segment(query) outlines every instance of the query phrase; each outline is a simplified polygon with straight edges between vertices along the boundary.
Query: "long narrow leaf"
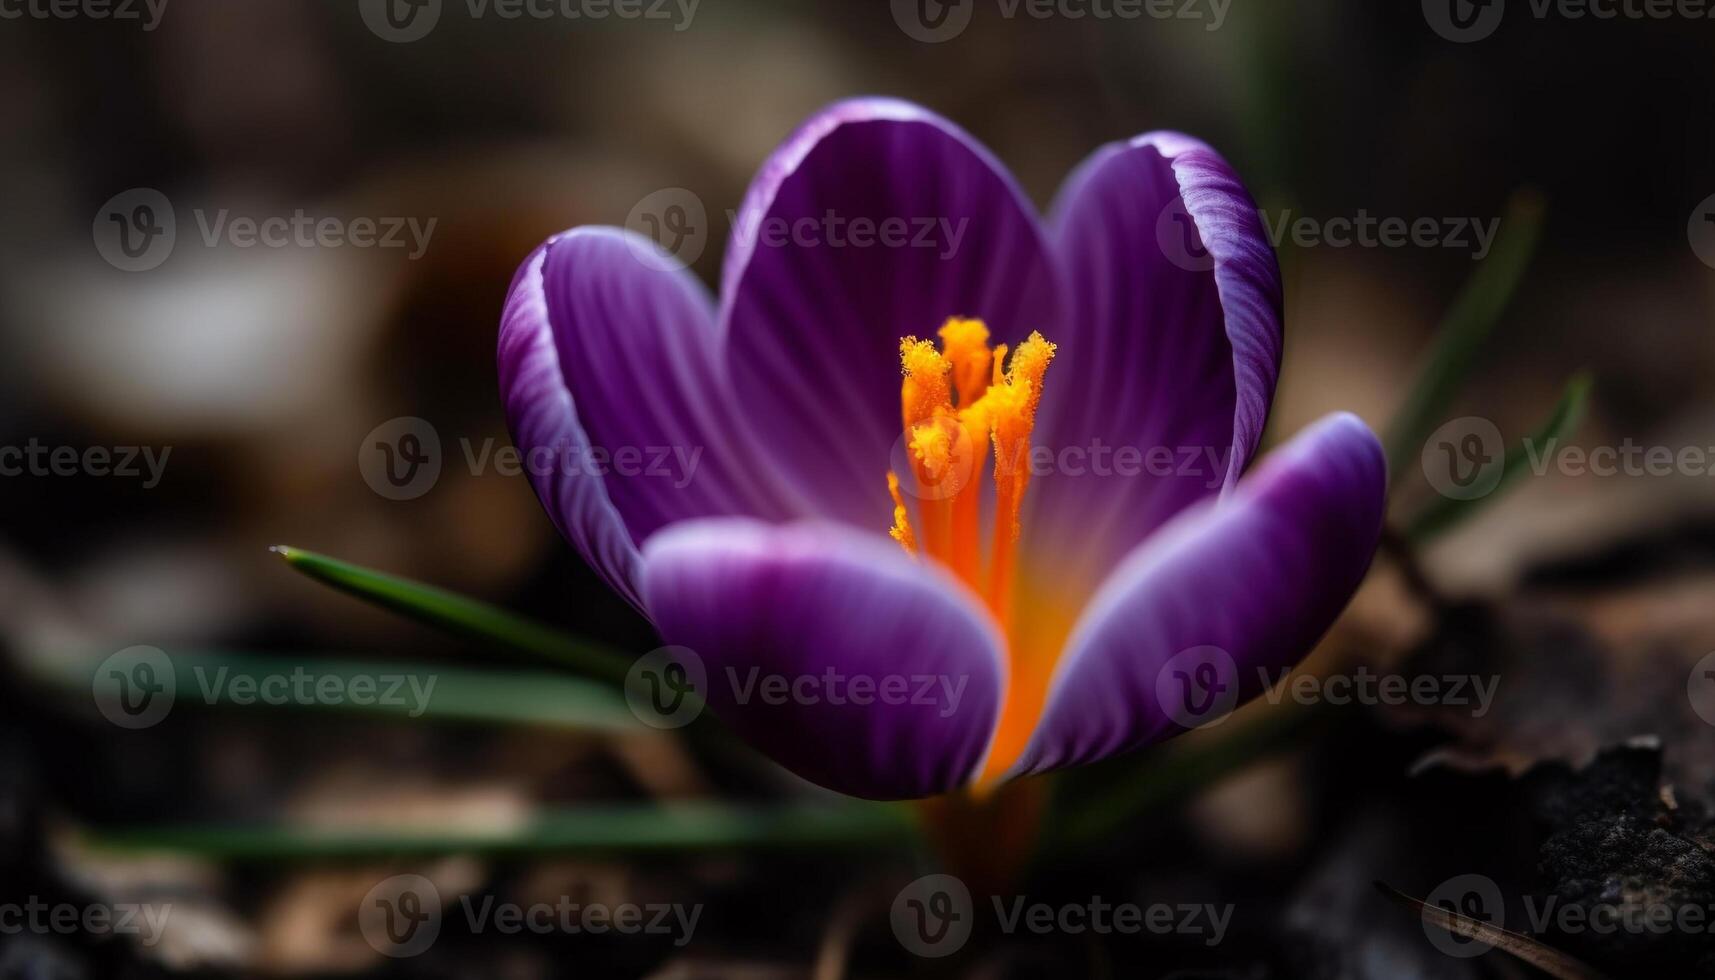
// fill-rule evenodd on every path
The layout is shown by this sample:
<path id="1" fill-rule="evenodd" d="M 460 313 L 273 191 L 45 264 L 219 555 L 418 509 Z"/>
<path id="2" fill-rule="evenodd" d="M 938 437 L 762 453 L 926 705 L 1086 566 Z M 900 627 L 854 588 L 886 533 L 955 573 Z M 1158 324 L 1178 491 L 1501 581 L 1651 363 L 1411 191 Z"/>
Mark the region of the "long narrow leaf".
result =
<path id="1" fill-rule="evenodd" d="M 1466 283 L 1440 327 L 1426 365 L 1389 428 L 1387 446 L 1390 474 L 1397 480 L 1415 459 L 1422 441 L 1437 427 L 1450 403 L 1468 379 L 1482 347 L 1511 300 L 1534 255 L 1542 227 L 1544 208 L 1541 197 L 1531 190 L 1516 192 L 1510 201 L 1493 249 Z"/>
<path id="2" fill-rule="evenodd" d="M 292 547 L 278 546 L 271 548 L 293 568 L 314 579 L 356 597 L 431 626 L 469 638 L 492 641 L 524 653 L 549 659 L 593 678 L 622 685 L 631 661 L 625 654 L 611 648 L 567 634 L 513 614 L 492 605 L 431 586 Z"/>
<path id="3" fill-rule="evenodd" d="M 200 825 L 115 829 L 85 829 L 80 842 L 97 851 L 129 853 L 167 852 L 217 860 L 276 861 L 367 860 L 457 854 L 500 856 L 557 853 L 691 853 L 719 850 L 870 848 L 881 846 L 911 847 L 916 841 L 916 824 L 909 810 L 898 805 L 861 803 L 783 806 L 678 803 L 658 805 L 611 805 L 547 810 L 521 825 L 461 828 L 238 826 Z"/>
<path id="4" fill-rule="evenodd" d="M 1501 475 L 1494 489 L 1483 497 L 1471 499 L 1441 498 L 1429 506 L 1410 523 L 1407 534 L 1414 543 L 1419 543 L 1446 531 L 1479 511 L 1481 507 L 1496 500 L 1524 473 L 1532 456 L 1551 451 L 1553 443 L 1570 436 L 1580 424 L 1586 411 L 1592 382 L 1589 375 L 1582 372 L 1570 379 L 1550 417 L 1525 441 L 1506 457 Z"/>

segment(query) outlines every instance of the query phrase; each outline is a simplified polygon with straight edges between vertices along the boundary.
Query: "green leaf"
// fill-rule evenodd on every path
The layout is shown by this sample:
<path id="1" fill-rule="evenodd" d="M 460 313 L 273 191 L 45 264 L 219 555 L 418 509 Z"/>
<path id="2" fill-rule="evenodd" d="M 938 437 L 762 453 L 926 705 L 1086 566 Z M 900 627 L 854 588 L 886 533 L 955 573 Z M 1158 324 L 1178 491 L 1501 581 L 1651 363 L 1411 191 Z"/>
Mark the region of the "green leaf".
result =
<path id="1" fill-rule="evenodd" d="M 624 698 L 608 686 L 569 676 L 539 672 L 495 672 L 396 662 L 361 662 L 325 657 L 292 658 L 216 652 L 168 653 L 174 711 L 190 706 L 231 706 L 257 710 L 291 709 L 341 712 L 431 722 L 472 722 L 614 732 L 649 731 L 630 710 Z M 94 696 L 119 700 L 121 678 L 97 673 L 93 679 Z M 80 688 L 93 683 L 87 671 L 66 673 L 58 678 L 67 687 Z"/>
<path id="2" fill-rule="evenodd" d="M 278 546 L 270 548 L 296 570 L 348 594 L 423 623 L 471 639 L 493 641 L 520 652 L 548 659 L 573 669 L 589 677 L 622 685 L 633 658 L 615 649 L 565 633 L 515 615 L 498 607 L 437 588 L 292 547 Z"/>
<path id="3" fill-rule="evenodd" d="M 431 828 L 370 826 L 309 827 L 281 825 L 198 825 L 84 830 L 79 838 L 89 847 L 106 852 L 137 853 L 169 852 L 213 860 L 270 861 L 359 861 L 454 854 L 494 856 L 554 854 L 694 854 L 714 850 L 910 848 L 917 841 L 915 814 L 902 805 L 855 802 L 824 805 L 739 805 L 700 802 L 639 805 L 608 805 L 544 810 L 520 825 Z"/>
<path id="4" fill-rule="evenodd" d="M 1466 500 L 1443 497 L 1428 506 L 1408 525 L 1407 536 L 1415 544 L 1444 532 L 1475 513 L 1484 505 L 1496 501 L 1525 471 L 1533 449 L 1570 436 L 1581 422 L 1586 410 L 1592 382 L 1588 373 L 1582 372 L 1569 380 L 1557 405 L 1545 423 L 1506 457 L 1502 473 L 1494 489 L 1482 497 Z"/>
<path id="5" fill-rule="evenodd" d="M 1466 283 L 1440 327 L 1427 362 L 1388 430 L 1387 450 L 1391 476 L 1396 483 L 1419 453 L 1423 441 L 1440 423 L 1449 405 L 1467 380 L 1481 350 L 1511 300 L 1536 251 L 1543 222 L 1544 207 L 1541 197 L 1533 191 L 1523 189 L 1512 196 L 1492 251 Z"/>

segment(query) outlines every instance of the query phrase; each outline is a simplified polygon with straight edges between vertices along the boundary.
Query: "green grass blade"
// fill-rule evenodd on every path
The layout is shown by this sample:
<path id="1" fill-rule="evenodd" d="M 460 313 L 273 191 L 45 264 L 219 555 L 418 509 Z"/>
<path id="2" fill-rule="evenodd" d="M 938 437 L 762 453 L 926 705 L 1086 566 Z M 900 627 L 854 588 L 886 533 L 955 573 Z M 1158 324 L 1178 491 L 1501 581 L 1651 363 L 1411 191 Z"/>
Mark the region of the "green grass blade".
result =
<path id="1" fill-rule="evenodd" d="M 1395 483 L 1417 456 L 1423 440 L 1439 425 L 1450 403 L 1467 380 L 1481 350 L 1511 300 L 1536 251 L 1543 223 L 1544 206 L 1538 193 L 1526 190 L 1515 193 L 1508 205 L 1494 248 L 1466 283 L 1440 327 L 1427 362 L 1388 430 L 1387 451 L 1391 476 Z"/>
<path id="2" fill-rule="evenodd" d="M 296 570 L 316 580 L 358 598 L 436 628 L 468 638 L 496 642 L 514 650 L 551 660 L 593 678 L 622 685 L 633 658 L 619 651 L 594 642 L 584 640 L 518 616 L 489 604 L 427 585 L 296 548 L 277 546 L 270 548 Z"/>
<path id="3" fill-rule="evenodd" d="M 1570 379 L 1550 417 L 1533 435 L 1507 455 L 1501 476 L 1493 491 L 1479 498 L 1465 500 L 1443 497 L 1428 506 L 1408 525 L 1407 534 L 1412 543 L 1419 543 L 1446 531 L 1479 511 L 1482 506 L 1498 499 L 1525 471 L 1533 449 L 1540 455 L 1550 443 L 1569 437 L 1579 426 L 1586 411 L 1592 382 L 1588 373 L 1581 373 Z"/>
<path id="4" fill-rule="evenodd" d="M 669 855 L 738 850 L 910 848 L 918 839 L 913 812 L 901 805 L 854 802 L 823 805 L 743 805 L 700 803 L 610 805 L 546 810 L 518 826 L 446 828 L 182 825 L 123 829 L 87 828 L 79 835 L 82 843 L 98 851 L 129 854 L 165 852 L 214 860 L 245 861 L 359 861 L 464 854 L 491 856 L 616 853 Z"/>

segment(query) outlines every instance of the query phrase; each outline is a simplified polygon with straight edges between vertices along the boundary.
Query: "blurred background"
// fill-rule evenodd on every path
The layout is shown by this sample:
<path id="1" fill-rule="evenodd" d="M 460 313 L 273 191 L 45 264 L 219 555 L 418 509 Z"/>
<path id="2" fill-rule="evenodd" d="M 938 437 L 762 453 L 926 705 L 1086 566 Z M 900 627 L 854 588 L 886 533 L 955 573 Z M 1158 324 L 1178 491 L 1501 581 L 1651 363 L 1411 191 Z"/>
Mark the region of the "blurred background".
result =
<path id="1" fill-rule="evenodd" d="M 514 268 L 547 235 L 584 223 L 647 226 L 652 201 L 698 201 L 707 225 L 679 253 L 710 284 L 749 178 L 774 145 L 820 105 L 855 94 L 897 94 L 951 117 L 993 149 L 1044 209 L 1065 174 L 1098 145 L 1154 129 L 1184 129 L 1221 149 L 1274 220 L 1431 219 L 1435 240 L 1339 245 L 1323 233 L 1277 243 L 1287 277 L 1286 358 L 1271 431 L 1277 438 L 1336 408 L 1388 429 L 1464 288 L 1497 253 L 1476 232 L 1516 219 L 1539 241 L 1441 418 L 1486 418 L 1512 443 L 1545 422 L 1576 371 L 1594 379 L 1577 446 L 1715 447 L 1715 22 L 1702 11 L 1600 18 L 1524 3 L 1188 0 L 1148 8 L 1066 2 L 1038 16 L 1000 1 L 710 0 L 634 8 L 540 3 L 541 17 L 452 0 L 437 13 L 342 0 L 2 1 L 0 35 L 0 443 L 38 461 L 0 477 L 0 904 L 172 906 L 170 924 L 149 942 L 99 929 L 0 925 L 0 976 L 984 976 L 1465 977 L 1541 975 L 1523 958 L 1440 948 L 1423 917 L 1373 889 L 1375 879 L 1420 899 L 1461 874 L 1498 888 L 1509 926 L 1612 975 L 1715 976 L 1710 931 L 1606 934 L 1530 922 L 1530 902 L 1594 903 L 1626 895 L 1715 913 L 1706 821 L 1715 757 L 1687 672 L 1715 647 L 1715 484 L 1706 465 L 1667 472 L 1528 472 L 1447 533 L 1394 546 L 1309 668 L 1499 677 L 1494 711 L 1376 706 L 1296 712 L 1261 703 L 1226 725 L 1082 774 L 1054 797 L 1082 838 L 1043 852 L 1020 895 L 1231 908 L 1222 940 L 1185 932 L 992 936 L 945 960 L 912 956 L 889 931 L 889 904 L 924 859 L 869 816 L 789 844 L 623 830 L 642 807 L 679 800 L 741 802 L 753 819 L 819 796 L 769 770 L 652 733 L 590 731 L 555 715 L 552 666 L 414 624 L 296 575 L 268 546 L 290 544 L 464 593 L 632 653 L 658 642 L 557 536 L 524 479 L 470 461 L 508 443 L 492 365 L 499 308 Z M 187 703 L 138 730 L 114 721 L 90 693 L 96 664 L 138 644 L 245 673 L 263 664 L 405 664 L 476 692 L 462 717 L 373 717 L 354 711 Z M 455 897 L 700 909 L 694 938 L 472 929 Z M 359 919 L 365 895 L 400 874 L 431 881 L 447 908 L 432 946 L 400 955 Z M 440 440 L 439 474 L 400 495 L 376 481 L 364 447 L 424 423 Z M 394 243 L 246 245 L 242 221 L 300 214 L 358 236 L 366 218 Z M 1397 525 L 1437 498 L 1414 456 L 1394 487 Z"/>

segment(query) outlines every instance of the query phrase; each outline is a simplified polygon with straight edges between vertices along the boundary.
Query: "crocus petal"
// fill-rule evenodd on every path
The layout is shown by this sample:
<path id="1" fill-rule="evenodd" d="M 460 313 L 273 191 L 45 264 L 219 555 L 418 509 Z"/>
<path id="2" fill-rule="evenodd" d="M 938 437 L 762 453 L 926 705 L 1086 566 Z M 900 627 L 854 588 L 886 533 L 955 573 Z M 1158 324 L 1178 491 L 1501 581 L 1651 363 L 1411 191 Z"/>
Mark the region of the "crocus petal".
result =
<path id="1" fill-rule="evenodd" d="M 1235 687 L 1241 700 L 1262 690 L 1260 672 L 1294 665 L 1331 624 L 1362 580 L 1380 537 L 1386 488 L 1384 457 L 1374 434 L 1354 416 L 1342 414 L 1323 419 L 1269 458 L 1231 497 L 1185 511 L 1123 561 L 1092 601 L 1075 630 L 1057 671 L 1043 718 L 1015 772 L 1035 772 L 1090 762 L 1167 737 L 1182 730 L 1166 700 L 1176 689 L 1160 682 L 1171 660 L 1200 647 L 1222 651 L 1218 690 Z"/>
<path id="2" fill-rule="evenodd" d="M 1055 465 L 1032 484 L 1031 551 L 1040 553 L 1039 544 L 1084 556 L 1100 575 L 1162 523 L 1195 501 L 1232 487 L 1256 450 L 1272 401 L 1281 355 L 1281 281 L 1277 262 L 1255 204 L 1227 162 L 1206 145 L 1177 133 L 1157 133 L 1100 149 L 1069 178 L 1056 203 L 1051 235 L 1066 284 L 1067 317 L 1058 336 L 1059 352 L 1048 378 L 1036 443 L 1056 450 Z"/>
<path id="3" fill-rule="evenodd" d="M 724 269 L 722 322 L 735 387 L 779 466 L 810 492 L 823 515 L 866 527 L 885 526 L 891 510 L 884 480 L 890 452 L 901 439 L 899 341 L 905 334 L 931 338 L 950 315 L 986 319 L 997 341 L 1014 341 L 1049 323 L 1057 302 L 1046 242 L 1033 211 L 1009 175 L 985 149 L 952 124 L 915 105 L 892 100 L 866 99 L 839 103 L 817 114 L 775 151 L 757 176 L 737 217 Z"/>
<path id="4" fill-rule="evenodd" d="M 780 515 L 787 512 L 763 464 L 755 459 L 719 369 L 712 302 L 704 288 L 652 242 L 619 229 L 581 228 L 556 237 L 530 255 L 516 276 L 503 312 L 499 343 L 500 385 L 513 437 L 538 494 L 559 529 L 615 588 L 635 603 L 636 544 L 663 525 L 679 519 L 720 514 Z"/>
<path id="5" fill-rule="evenodd" d="M 966 782 L 983 757 L 996 717 L 1003 678 L 1000 638 L 973 596 L 937 568 L 911 559 L 884 537 L 821 522 L 771 526 L 744 519 L 713 519 L 672 526 L 645 543 L 642 588 L 646 607 L 666 642 L 690 648 L 700 659 L 707 676 L 707 701 L 719 717 L 752 744 L 801 777 L 848 795 L 879 799 L 916 798 L 945 791 Z M 763 695 L 770 676 L 806 690 L 776 705 Z"/>

